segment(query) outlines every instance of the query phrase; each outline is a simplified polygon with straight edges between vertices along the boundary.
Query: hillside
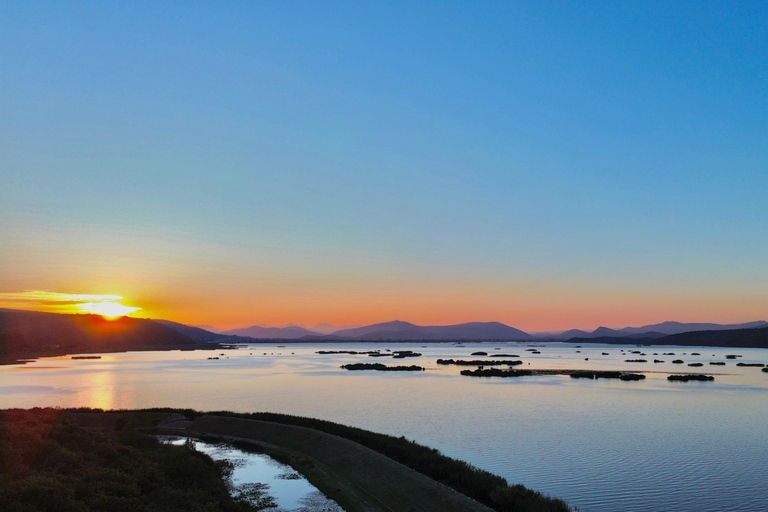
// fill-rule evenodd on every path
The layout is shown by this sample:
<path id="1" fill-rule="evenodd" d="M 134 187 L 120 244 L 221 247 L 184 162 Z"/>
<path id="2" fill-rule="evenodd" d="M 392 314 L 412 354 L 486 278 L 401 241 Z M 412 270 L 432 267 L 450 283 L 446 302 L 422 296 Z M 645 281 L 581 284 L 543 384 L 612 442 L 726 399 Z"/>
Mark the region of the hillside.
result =
<path id="1" fill-rule="evenodd" d="M 132 350 L 215 348 L 215 344 L 201 343 L 155 321 L 125 317 L 114 320 L 107 320 L 100 316 L 86 314 L 78 315 L 47 313 L 2 309 L 0 313 L 0 363 L 8 364 L 20 359 L 78 353 L 103 352 L 112 352 Z"/>
<path id="2" fill-rule="evenodd" d="M 246 340 L 238 339 L 238 336 L 224 334 L 210 331 L 203 328 L 166 320 L 159 320 L 155 319 L 154 321 L 160 324 L 170 328 L 182 334 L 187 337 L 197 341 L 206 342 L 240 343 Z"/>

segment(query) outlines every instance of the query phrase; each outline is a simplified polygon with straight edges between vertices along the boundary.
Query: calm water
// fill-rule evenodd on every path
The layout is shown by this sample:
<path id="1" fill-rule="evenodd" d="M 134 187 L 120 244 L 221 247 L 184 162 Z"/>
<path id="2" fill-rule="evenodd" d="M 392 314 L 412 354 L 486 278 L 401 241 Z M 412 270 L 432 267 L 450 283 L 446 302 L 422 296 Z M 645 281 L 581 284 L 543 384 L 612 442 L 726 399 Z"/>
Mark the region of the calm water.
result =
<path id="1" fill-rule="evenodd" d="M 280 463 L 265 454 L 248 453 L 225 444 L 214 444 L 192 440 L 195 449 L 208 455 L 215 460 L 227 460 L 233 463 L 234 470 L 231 476 L 232 494 L 237 495 L 242 491 L 255 484 L 260 485 L 258 496 L 271 498 L 276 506 L 268 508 L 272 512 L 344 512 L 335 501 L 329 499 L 289 466 Z M 158 436 L 162 441 L 177 445 L 183 445 L 188 438 L 175 436 Z M 263 501 L 255 500 L 251 503 L 265 505 Z"/>
<path id="2" fill-rule="evenodd" d="M 269 411 L 316 417 L 412 439 L 547 494 L 560 497 L 581 511 L 766 511 L 768 482 L 763 473 L 768 451 L 768 375 L 757 368 L 736 367 L 736 362 L 768 362 L 768 350 L 677 347 L 625 347 L 624 354 L 617 346 L 553 344 L 540 347 L 541 355 L 527 352 L 528 344 L 507 343 L 487 344 L 398 344 L 347 343 L 343 344 L 255 345 L 245 349 L 210 352 L 165 352 L 106 354 L 99 360 L 72 360 L 66 357 L 44 359 L 27 365 L 0 367 L 0 408 L 44 406 L 122 408 L 169 406 L 202 410 Z M 469 358 L 472 351 L 520 354 L 524 368 L 628 369 L 645 372 L 647 379 L 637 382 L 573 379 L 564 375 L 503 379 L 460 377 L 460 367 L 435 365 L 436 358 Z M 390 364 L 417 364 L 429 368 L 425 373 L 347 372 L 338 366 L 352 362 L 380 362 Z M 422 357 L 393 360 L 356 355 L 317 355 L 315 350 L 370 350 L 379 348 L 421 351 Z M 673 383 L 666 380 L 667 373 L 701 372 L 717 376 L 714 382 Z M 675 358 L 706 364 L 701 369 L 670 363 Z M 666 363 L 624 363 L 634 358 L 663 359 Z M 725 360 L 725 354 L 742 354 L 740 360 Z M 727 366 L 708 366 L 708 361 L 727 361 Z M 640 349 L 646 356 L 628 353 Z"/>

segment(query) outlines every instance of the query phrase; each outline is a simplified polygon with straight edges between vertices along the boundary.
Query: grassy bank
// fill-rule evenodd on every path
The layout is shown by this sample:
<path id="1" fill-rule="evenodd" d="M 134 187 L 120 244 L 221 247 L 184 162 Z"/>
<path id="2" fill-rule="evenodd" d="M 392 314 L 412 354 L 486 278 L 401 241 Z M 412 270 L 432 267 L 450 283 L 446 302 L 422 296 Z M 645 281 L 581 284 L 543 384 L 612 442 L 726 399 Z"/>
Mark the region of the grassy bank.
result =
<path id="1" fill-rule="evenodd" d="M 66 511 L 143 512 L 177 511 L 182 512 L 248 512 L 260 509 L 230 497 L 224 478 L 232 471 L 231 463 L 215 462 L 207 456 L 187 447 L 161 444 L 153 437 L 138 434 L 134 428 L 135 420 L 125 415 L 112 422 L 111 428 L 88 429 L 83 427 L 70 411 L 54 409 L 0 410 L 0 510 L 11 512 Z"/>

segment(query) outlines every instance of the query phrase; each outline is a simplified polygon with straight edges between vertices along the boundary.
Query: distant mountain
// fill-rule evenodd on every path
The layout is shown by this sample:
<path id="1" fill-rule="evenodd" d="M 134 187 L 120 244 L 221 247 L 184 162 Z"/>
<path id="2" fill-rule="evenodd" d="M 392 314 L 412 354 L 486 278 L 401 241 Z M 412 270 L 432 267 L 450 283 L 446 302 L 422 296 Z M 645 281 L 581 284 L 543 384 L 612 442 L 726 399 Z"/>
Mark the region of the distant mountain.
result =
<path id="1" fill-rule="evenodd" d="M 0 363 L 8 363 L 21 358 L 32 358 L 77 353 L 100 352 L 113 352 L 131 350 L 153 350 L 195 348 L 203 348 L 203 344 L 153 320 L 124 317 L 113 320 L 107 320 L 98 315 L 82 314 L 74 315 L 12 310 L 5 309 L 0 311 Z"/>
<path id="2" fill-rule="evenodd" d="M 204 342 L 234 342 L 241 341 L 243 340 L 238 340 L 233 336 L 212 332 L 199 327 L 192 326 L 171 321 L 165 320 L 153 320 L 156 322 L 166 326 L 194 340 Z"/>
<path id="3" fill-rule="evenodd" d="M 739 324 L 692 323 L 684 323 L 672 321 L 668 321 L 657 324 L 647 325 L 640 327 L 627 327 L 620 330 L 629 334 L 635 334 L 653 331 L 668 335 L 686 332 L 701 331 L 725 330 L 744 329 L 768 327 L 768 322 L 764 321 L 758 321 Z"/>
<path id="4" fill-rule="evenodd" d="M 720 330 L 715 330 L 699 331 L 680 333 L 667 336 L 658 340 L 659 343 L 674 345 L 691 346 L 709 346 L 728 347 L 751 348 L 768 348 L 768 327 L 762 327 L 758 328 L 751 328 Z"/>
<path id="5" fill-rule="evenodd" d="M 388 322 L 375 324 L 356 328 L 351 328 L 339 330 L 331 333 L 332 336 L 342 338 L 356 338 L 363 337 L 378 333 L 396 333 L 416 330 L 420 326 L 406 322 L 397 320 Z"/>
<path id="6" fill-rule="evenodd" d="M 204 325 L 195 325 L 191 327 L 196 327 L 210 332 L 220 334 L 228 329 L 223 329 L 208 325 L 202 324 Z"/>
<path id="7" fill-rule="evenodd" d="M 662 333 L 653 331 L 649 331 L 647 332 L 643 332 L 635 334 L 625 335 L 624 338 L 629 339 L 657 339 L 665 337 L 666 335 Z"/>
<path id="8" fill-rule="evenodd" d="M 687 332 L 743 329 L 768 327 L 768 321 L 759 321 L 737 324 L 693 323 L 685 323 L 668 321 L 665 322 L 637 327 L 627 327 L 620 329 L 613 329 L 601 326 L 591 332 L 574 329 L 552 336 L 540 336 L 553 339 L 566 340 L 573 338 L 588 339 L 594 338 L 613 337 L 654 338 Z"/>
<path id="9" fill-rule="evenodd" d="M 241 336 L 262 339 L 296 339 L 308 336 L 316 336 L 321 334 L 298 326 L 276 327 L 266 327 L 255 325 L 250 327 L 229 330 L 221 333 L 227 335 Z"/>
<path id="10" fill-rule="evenodd" d="M 612 329 L 602 326 L 600 326 L 591 333 L 589 337 L 594 337 L 617 336 L 621 336 L 629 333 L 624 333 L 621 331 Z"/>
<path id="11" fill-rule="evenodd" d="M 553 338 L 565 339 L 576 338 L 584 338 L 589 336 L 589 332 L 578 329 L 570 329 L 572 330 L 565 331 L 559 334 L 554 335 L 548 334 L 543 335 L 542 337 Z"/>
<path id="12" fill-rule="evenodd" d="M 694 331 L 662 336 L 657 338 L 650 336 L 645 336 L 647 333 L 616 337 L 574 338 L 566 340 L 570 343 L 588 342 L 627 345 L 654 345 L 701 346 L 708 346 L 742 348 L 768 348 L 768 327 L 754 328 L 718 330 Z"/>
<path id="13" fill-rule="evenodd" d="M 393 321 L 356 328 L 339 330 L 331 334 L 330 338 L 341 339 L 349 339 L 369 341 L 436 340 L 488 340 L 492 339 L 517 340 L 525 340 L 533 338 L 528 334 L 522 331 L 497 322 L 476 322 L 445 326 L 419 326 L 408 322 L 398 321 Z"/>
<path id="14" fill-rule="evenodd" d="M 325 323 L 321 323 L 307 328 L 311 331 L 323 334 L 331 334 L 337 331 L 344 329 L 354 328 L 359 327 L 358 325 L 352 326 L 337 326 Z"/>

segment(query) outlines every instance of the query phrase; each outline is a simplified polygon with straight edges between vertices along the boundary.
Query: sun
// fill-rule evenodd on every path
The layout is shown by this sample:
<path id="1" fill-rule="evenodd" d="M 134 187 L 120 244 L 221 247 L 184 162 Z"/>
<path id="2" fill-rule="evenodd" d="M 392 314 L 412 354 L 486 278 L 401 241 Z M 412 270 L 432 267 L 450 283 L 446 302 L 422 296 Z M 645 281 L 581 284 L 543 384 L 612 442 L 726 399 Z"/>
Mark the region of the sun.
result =
<path id="1" fill-rule="evenodd" d="M 100 315 L 108 319 L 114 319 L 128 315 L 141 309 L 142 308 L 126 306 L 117 302 L 111 301 L 102 301 L 98 302 L 89 302 L 77 304 L 78 309 L 84 312 Z"/>

